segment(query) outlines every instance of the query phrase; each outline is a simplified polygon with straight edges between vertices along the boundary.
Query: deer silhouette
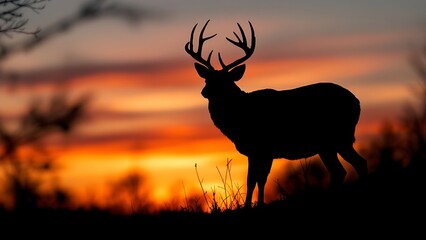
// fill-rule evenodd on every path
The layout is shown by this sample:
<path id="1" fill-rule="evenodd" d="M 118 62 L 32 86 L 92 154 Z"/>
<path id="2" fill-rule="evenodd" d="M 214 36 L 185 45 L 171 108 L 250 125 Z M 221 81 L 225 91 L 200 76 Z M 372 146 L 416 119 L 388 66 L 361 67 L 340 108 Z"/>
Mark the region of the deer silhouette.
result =
<path id="1" fill-rule="evenodd" d="M 249 46 L 247 38 L 241 25 L 237 23 L 241 36 L 234 32 L 237 41 L 226 37 L 229 42 L 243 50 L 245 55 L 229 64 L 225 64 L 219 51 L 218 59 L 222 69 L 216 71 L 211 62 L 212 49 L 205 60 L 202 55 L 203 43 L 217 35 L 203 37 L 209 19 L 200 31 L 197 51 L 194 46 L 194 33 L 198 23 L 192 29 L 189 42 L 185 45 L 186 52 L 196 60 L 194 64 L 198 75 L 206 81 L 201 93 L 203 97 L 208 99 L 208 107 L 211 119 L 216 127 L 228 138 L 234 143 L 238 152 L 248 157 L 247 190 L 245 201 L 245 207 L 251 207 L 253 192 L 257 183 L 258 191 L 258 206 L 264 205 L 264 188 L 274 159 L 281 158 L 292 160 L 307 158 L 318 154 L 330 175 L 330 188 L 337 188 L 341 186 L 347 173 L 338 158 L 338 154 L 353 166 L 357 173 L 360 180 L 367 176 L 367 164 L 364 158 L 359 155 L 353 146 L 355 139 L 355 131 L 360 115 L 360 102 L 350 91 L 334 83 L 317 83 L 287 90 L 262 89 L 251 92 L 245 92 L 234 83 L 242 78 L 246 68 L 244 62 L 252 56 L 255 48 L 256 39 L 253 26 L 249 20 L 251 35 L 251 46 Z"/>

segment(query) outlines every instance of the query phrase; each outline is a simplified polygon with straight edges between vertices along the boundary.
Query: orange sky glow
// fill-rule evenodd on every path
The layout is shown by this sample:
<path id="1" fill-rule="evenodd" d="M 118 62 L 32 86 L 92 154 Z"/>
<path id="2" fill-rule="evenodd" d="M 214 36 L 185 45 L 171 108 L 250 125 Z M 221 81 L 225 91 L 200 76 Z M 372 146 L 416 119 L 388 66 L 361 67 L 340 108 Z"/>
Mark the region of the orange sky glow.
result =
<path id="1" fill-rule="evenodd" d="M 306 3 L 282 4 L 277 1 L 256 2 L 251 0 L 234 18 L 230 12 L 238 5 L 227 6 L 226 1 L 218 1 L 217 5 L 204 8 L 193 1 L 182 1 L 173 14 L 159 21 L 149 21 L 134 28 L 110 20 L 95 22 L 48 41 L 35 50 L 18 54 L 2 63 L 3 69 L 22 72 L 21 78 L 13 86 L 0 84 L 0 118 L 5 126 L 13 129 L 20 114 L 24 112 L 32 99 L 63 91 L 71 97 L 90 94 L 91 98 L 85 120 L 65 138 L 57 137 L 45 140 L 59 167 L 54 182 L 71 191 L 77 205 L 92 203 L 106 205 L 111 185 L 126 175 L 136 172 L 145 177 L 143 188 L 144 197 L 159 207 L 175 201 L 184 206 L 186 195 L 202 195 L 197 170 L 206 191 L 219 190 L 222 184 L 219 172 L 225 172 L 227 160 L 231 159 L 233 181 L 244 189 L 247 166 L 246 157 L 236 151 L 234 145 L 215 128 L 208 113 L 207 102 L 200 94 L 205 82 L 195 72 L 192 58 L 185 53 L 184 46 L 195 23 L 212 19 L 206 34 L 219 33 L 206 48 L 221 52 L 226 63 L 242 54 L 224 39 L 237 29 L 235 21 L 241 21 L 245 29 L 247 18 L 254 24 L 258 43 L 255 53 L 246 63 L 247 69 L 243 79 L 237 83 L 246 92 L 264 88 L 287 89 L 318 82 L 335 82 L 351 90 L 361 101 L 362 111 L 356 134 L 356 148 L 368 146 L 370 140 L 378 134 L 384 120 L 398 118 L 405 103 L 413 100 L 412 87 L 418 78 L 406 59 L 413 47 L 422 43 L 421 12 L 406 13 L 423 5 L 414 1 L 393 7 L 384 3 L 372 6 L 375 10 L 382 9 L 375 14 L 359 3 L 335 3 L 341 11 Z M 275 179 L 285 179 L 290 170 L 301 171 L 301 162 L 283 160 L 275 160 L 267 187 L 267 201 L 274 200 Z M 174 11 L 163 1 L 147 1 L 147 6 Z M 59 1 L 46 6 L 47 13 L 61 7 L 67 1 Z M 185 10 L 185 6 L 200 10 L 196 13 Z M 228 9 L 228 13 L 216 13 L 221 9 Z M 289 14 L 279 14 L 278 7 Z M 353 20 L 344 17 L 349 12 Z M 355 178 L 351 172 L 348 181 Z M 218 60 L 213 56 L 215 67 Z M 45 184 L 52 184 L 50 179 Z"/>

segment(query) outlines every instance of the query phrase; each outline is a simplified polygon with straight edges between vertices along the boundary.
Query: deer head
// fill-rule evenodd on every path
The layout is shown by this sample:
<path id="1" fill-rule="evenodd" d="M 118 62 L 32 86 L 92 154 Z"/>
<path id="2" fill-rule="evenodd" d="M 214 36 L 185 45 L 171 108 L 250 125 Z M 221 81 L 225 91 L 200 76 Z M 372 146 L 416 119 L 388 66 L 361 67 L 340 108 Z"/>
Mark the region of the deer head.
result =
<path id="1" fill-rule="evenodd" d="M 227 96 L 232 96 L 237 92 L 241 92 L 240 88 L 234 83 L 242 78 L 245 71 L 245 64 L 242 64 L 253 54 L 255 47 L 255 43 L 256 41 L 253 27 L 250 21 L 249 22 L 251 33 L 251 45 L 249 48 L 247 39 L 243 29 L 239 23 L 237 23 L 241 36 L 234 32 L 233 32 L 237 40 L 233 40 L 227 37 L 225 38 L 234 45 L 240 48 L 244 51 L 245 55 L 242 57 L 229 64 L 225 64 L 221 56 L 220 52 L 218 52 L 218 58 L 222 69 L 216 70 L 211 63 L 211 58 L 213 51 L 213 49 L 205 60 L 202 55 L 202 50 L 204 42 L 216 36 L 216 34 L 206 37 L 203 36 L 206 28 L 210 20 L 208 20 L 203 27 L 200 32 L 197 51 L 194 51 L 194 42 L 193 44 L 195 30 L 198 24 L 194 26 L 191 32 L 190 41 L 185 46 L 186 52 L 199 62 L 194 63 L 196 70 L 200 77 L 205 79 L 206 84 L 201 93 L 205 98 L 210 99 L 216 96 L 226 97 Z"/>

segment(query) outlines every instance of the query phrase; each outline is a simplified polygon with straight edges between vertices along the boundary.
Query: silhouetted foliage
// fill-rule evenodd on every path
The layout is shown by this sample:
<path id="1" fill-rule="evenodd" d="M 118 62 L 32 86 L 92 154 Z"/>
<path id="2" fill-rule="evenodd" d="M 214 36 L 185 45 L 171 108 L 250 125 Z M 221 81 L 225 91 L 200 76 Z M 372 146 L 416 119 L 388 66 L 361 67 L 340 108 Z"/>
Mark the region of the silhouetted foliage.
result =
<path id="1" fill-rule="evenodd" d="M 403 113 L 396 121 L 387 121 L 383 123 L 381 134 L 373 140 L 369 152 L 369 156 L 376 166 L 370 177 L 370 184 L 376 186 L 376 191 L 382 194 L 383 198 L 394 199 L 400 204 L 405 207 L 409 206 L 419 213 L 424 213 L 421 208 L 423 208 L 425 198 L 424 193 L 426 178 L 424 173 L 426 170 L 426 48 L 410 56 L 409 62 L 413 68 L 419 75 L 419 85 L 414 89 L 419 91 L 414 92 L 416 102 L 407 103 Z"/>
<path id="2" fill-rule="evenodd" d="M 151 202 L 150 195 L 146 187 L 146 176 L 143 175 L 140 170 L 130 172 L 120 179 L 110 185 L 110 189 L 108 204 L 107 208 L 113 212 L 124 214 L 148 214 L 152 213 L 153 209 L 153 203 Z"/>
<path id="3" fill-rule="evenodd" d="M 61 94 L 53 97 L 47 102 L 39 101 L 34 101 L 20 119 L 16 128 L 6 128 L 0 118 L 0 163 L 5 172 L 10 199 L 15 209 L 25 209 L 37 207 L 40 196 L 39 186 L 40 182 L 40 174 L 54 170 L 54 164 L 48 153 L 44 147 L 42 140 L 57 133 L 67 133 L 74 129 L 82 118 L 85 112 L 89 98 L 86 96 L 73 101 L 68 100 L 66 95 Z M 50 200 L 55 199 L 62 202 L 66 200 L 66 193 L 62 192 L 56 189 L 55 197 Z"/>
<path id="4" fill-rule="evenodd" d="M 10 207 L 17 209 L 25 209 L 34 208 L 41 205 L 52 207 L 65 206 L 69 199 L 69 195 L 57 185 L 51 192 L 41 194 L 40 189 L 43 173 L 51 173 L 55 171 L 55 164 L 42 142 L 46 139 L 59 133 L 66 134 L 71 131 L 79 124 L 86 109 L 89 98 L 88 94 L 80 97 L 75 101 L 71 101 L 64 95 L 59 94 L 45 99 L 39 99 L 31 102 L 26 112 L 20 117 L 18 126 L 9 127 L 4 119 L 0 119 L 0 164 L 5 173 L 6 189 Z M 27 29 L 29 11 L 38 14 L 44 9 L 49 0 L 10 0 L 4 1 L 0 0 L 0 62 L 21 51 L 28 51 L 38 46 L 54 36 L 61 34 L 79 24 L 105 17 L 112 17 L 125 20 L 130 23 L 135 23 L 155 15 L 150 11 L 131 5 L 103 0 L 87 0 L 75 14 L 56 21 L 52 24 L 43 28 Z M 9 72 L 1 67 L 0 80 L 9 80 L 12 85 L 20 73 L 19 71 Z M 23 36 L 17 40 L 13 39 L 18 35 Z M 25 157 L 21 152 L 26 152 Z"/>
<path id="5" fill-rule="evenodd" d="M 418 92 L 415 93 L 418 99 L 417 108 L 411 106 L 407 106 L 406 115 L 402 119 L 402 123 L 407 135 L 407 151 L 411 160 L 410 167 L 414 171 L 420 170 L 421 171 L 425 169 L 426 165 L 426 44 L 419 52 L 414 54 L 410 59 L 410 61 L 414 69 L 418 74 L 420 78 Z"/>

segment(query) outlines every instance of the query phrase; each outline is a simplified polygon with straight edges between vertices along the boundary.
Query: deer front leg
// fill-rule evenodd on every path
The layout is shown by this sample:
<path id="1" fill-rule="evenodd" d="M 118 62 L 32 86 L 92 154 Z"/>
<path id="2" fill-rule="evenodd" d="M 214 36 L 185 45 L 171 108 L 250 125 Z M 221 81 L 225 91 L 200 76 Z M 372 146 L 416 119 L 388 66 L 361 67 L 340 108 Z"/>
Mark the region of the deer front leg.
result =
<path id="1" fill-rule="evenodd" d="M 257 182 L 258 190 L 258 206 L 264 205 L 264 190 L 267 180 L 272 164 L 273 159 L 265 158 L 249 157 L 248 165 L 247 188 L 247 193 L 245 203 L 245 207 L 251 207 L 252 195 Z"/>
<path id="2" fill-rule="evenodd" d="M 248 160 L 248 165 L 247 184 L 247 190 L 244 208 L 250 208 L 251 206 L 253 193 L 256 185 L 257 179 L 257 167 L 255 166 L 256 161 L 251 157 L 249 157 Z"/>
<path id="3" fill-rule="evenodd" d="M 258 191 L 258 206 L 260 206 L 264 205 L 264 190 L 270 170 L 272 166 L 273 159 L 262 159 L 262 161 L 260 161 L 257 179 Z"/>

